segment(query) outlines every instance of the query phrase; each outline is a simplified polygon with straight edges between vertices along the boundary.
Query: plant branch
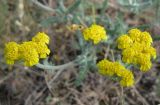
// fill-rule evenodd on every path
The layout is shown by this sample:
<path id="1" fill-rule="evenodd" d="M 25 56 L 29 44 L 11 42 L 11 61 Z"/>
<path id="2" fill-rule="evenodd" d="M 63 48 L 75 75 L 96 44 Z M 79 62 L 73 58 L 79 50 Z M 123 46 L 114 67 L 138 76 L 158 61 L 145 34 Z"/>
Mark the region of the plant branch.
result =
<path id="1" fill-rule="evenodd" d="M 54 12 L 54 14 L 56 10 L 44 5 L 36 0 L 31 0 L 33 3 L 47 11 L 52 12 Z"/>
<path id="2" fill-rule="evenodd" d="M 75 66 L 76 65 L 74 61 L 71 61 L 71 62 L 61 65 L 56 66 L 48 65 L 44 65 L 39 63 L 36 65 L 38 68 L 51 70 L 64 69 L 70 66 Z"/>

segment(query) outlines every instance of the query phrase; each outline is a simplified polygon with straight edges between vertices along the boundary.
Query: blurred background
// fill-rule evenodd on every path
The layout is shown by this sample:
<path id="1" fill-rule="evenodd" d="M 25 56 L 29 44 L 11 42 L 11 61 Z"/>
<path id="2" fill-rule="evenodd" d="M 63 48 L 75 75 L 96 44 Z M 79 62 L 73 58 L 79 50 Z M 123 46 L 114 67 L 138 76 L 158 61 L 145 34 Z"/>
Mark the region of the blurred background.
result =
<path id="1" fill-rule="evenodd" d="M 159 60 L 160 48 L 160 0 L 0 0 L 0 73 L 0 105 L 121 105 L 123 99 L 123 105 L 160 105 L 160 58 Z M 19 43 L 30 40 L 38 32 L 42 31 L 48 34 L 50 38 L 50 42 L 49 46 L 51 53 L 46 61 L 55 65 L 64 64 L 73 60 L 82 53 L 86 48 L 80 31 L 74 31 L 69 28 L 72 24 L 84 25 L 88 26 L 95 22 L 98 24 L 104 26 L 109 37 L 108 41 L 99 45 L 100 49 L 96 54 L 97 58 L 94 63 L 93 62 L 81 64 L 80 66 L 67 68 L 62 71 L 49 71 L 37 68 L 38 67 L 25 67 L 21 64 L 17 64 L 10 66 L 6 64 L 3 55 L 5 44 L 10 41 L 15 41 Z M 102 59 L 106 56 L 112 56 L 113 53 L 118 56 L 119 51 L 117 51 L 115 40 L 118 36 L 125 33 L 132 28 L 137 28 L 150 32 L 154 41 L 153 45 L 157 50 L 157 59 L 153 61 L 152 69 L 146 73 L 139 72 L 137 68 L 135 68 L 135 77 L 136 83 L 134 87 L 130 88 L 124 88 L 123 91 L 117 82 L 107 78 L 97 73 L 93 64 Z"/>

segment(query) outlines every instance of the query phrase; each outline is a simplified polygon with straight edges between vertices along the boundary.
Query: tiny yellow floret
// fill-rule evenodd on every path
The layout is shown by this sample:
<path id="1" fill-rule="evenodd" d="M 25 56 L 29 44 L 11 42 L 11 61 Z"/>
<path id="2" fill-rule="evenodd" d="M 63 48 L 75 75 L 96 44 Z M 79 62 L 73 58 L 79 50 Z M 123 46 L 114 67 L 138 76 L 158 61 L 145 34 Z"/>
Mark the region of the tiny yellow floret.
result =
<path id="1" fill-rule="evenodd" d="M 87 42 L 89 40 L 93 41 L 94 44 L 98 44 L 98 43 L 107 39 L 106 31 L 105 31 L 104 27 L 100 26 L 101 25 L 92 24 L 91 26 L 83 30 L 83 34 L 84 38 Z"/>

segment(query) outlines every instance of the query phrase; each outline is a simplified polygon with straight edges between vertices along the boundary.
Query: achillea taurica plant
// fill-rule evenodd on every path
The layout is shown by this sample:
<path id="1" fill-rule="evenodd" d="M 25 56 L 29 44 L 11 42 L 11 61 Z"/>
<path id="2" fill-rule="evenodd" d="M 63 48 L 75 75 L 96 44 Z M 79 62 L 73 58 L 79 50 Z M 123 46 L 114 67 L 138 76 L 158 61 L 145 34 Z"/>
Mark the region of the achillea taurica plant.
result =
<path id="1" fill-rule="evenodd" d="M 85 56 L 86 60 L 88 56 L 82 54 L 82 58 L 78 58 L 73 61 L 66 64 L 56 66 L 50 65 L 40 64 L 39 61 L 40 58 L 45 58 L 50 54 L 50 50 L 48 49 L 49 39 L 48 35 L 42 32 L 39 32 L 33 37 L 31 41 L 24 42 L 20 44 L 18 44 L 15 42 L 8 42 L 5 46 L 5 55 L 6 63 L 9 64 L 13 65 L 15 61 L 23 61 L 24 65 L 27 66 L 33 66 L 35 65 L 40 68 L 46 69 L 50 69 L 54 70 L 57 69 L 61 69 L 71 65 L 77 65 L 79 64 L 75 62 L 79 62 L 82 61 L 78 59 L 84 59 L 84 55 Z M 140 66 L 140 70 L 145 72 L 149 70 L 151 68 L 152 64 L 151 60 L 156 58 L 156 52 L 155 48 L 152 47 L 152 39 L 149 33 L 145 31 L 146 32 L 142 32 L 138 29 L 132 29 L 128 31 L 128 34 L 121 35 L 121 36 L 117 38 L 118 48 L 122 50 L 122 61 L 125 63 L 132 64 Z M 133 86 L 135 82 L 133 72 L 127 68 L 120 63 L 116 61 L 112 62 L 106 59 L 103 59 L 97 63 L 98 71 L 101 74 L 107 76 L 118 77 L 121 86 L 128 87 L 129 87 Z M 106 33 L 105 28 L 101 26 L 96 24 L 93 24 L 89 27 L 80 29 L 85 40 L 87 41 L 91 41 L 95 44 L 90 44 L 90 48 L 96 44 L 101 44 L 99 43 L 107 39 L 108 37 Z M 79 30 L 79 25 L 73 27 Z M 95 51 L 96 53 L 96 49 L 93 49 L 91 51 Z M 93 52 L 88 52 L 88 53 L 92 53 Z"/>
<path id="2" fill-rule="evenodd" d="M 49 50 L 47 45 L 49 42 L 49 37 L 47 36 L 48 35 L 42 32 L 40 32 L 36 34 L 32 39 L 32 41 L 23 42 L 22 44 L 18 44 L 15 42 L 9 42 L 5 45 L 5 49 L 4 54 L 6 61 L 7 64 L 13 65 L 15 61 L 21 60 L 23 61 L 25 66 L 31 66 L 36 65 L 39 61 L 40 58 L 46 58 L 48 54 L 49 56 L 50 50 Z"/>

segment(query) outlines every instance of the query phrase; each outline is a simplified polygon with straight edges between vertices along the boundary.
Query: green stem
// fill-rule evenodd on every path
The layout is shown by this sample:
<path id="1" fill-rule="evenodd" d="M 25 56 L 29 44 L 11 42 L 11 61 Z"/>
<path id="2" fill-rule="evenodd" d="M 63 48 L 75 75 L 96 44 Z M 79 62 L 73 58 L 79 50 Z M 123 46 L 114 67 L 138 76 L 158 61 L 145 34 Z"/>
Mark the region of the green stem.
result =
<path id="1" fill-rule="evenodd" d="M 36 65 L 38 68 L 51 70 L 64 69 L 70 66 L 76 66 L 76 63 L 73 61 L 70 62 L 62 65 L 54 66 L 48 65 L 44 65 L 39 63 Z"/>
<path id="2" fill-rule="evenodd" d="M 121 105 L 124 105 L 124 93 L 123 86 L 121 86 Z"/>
<path id="3" fill-rule="evenodd" d="M 96 13 L 94 3 L 92 6 L 92 11 L 93 19 L 93 23 L 96 24 Z"/>

